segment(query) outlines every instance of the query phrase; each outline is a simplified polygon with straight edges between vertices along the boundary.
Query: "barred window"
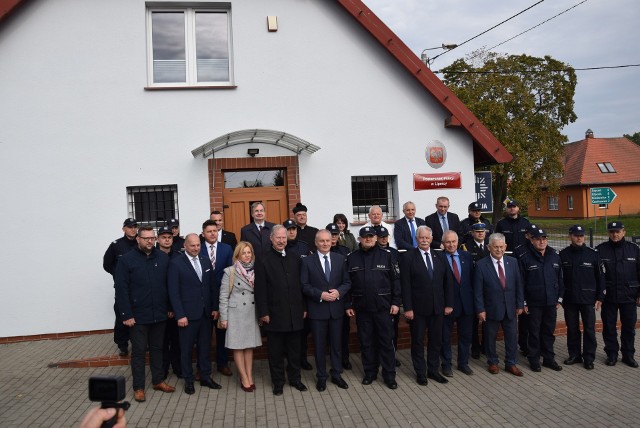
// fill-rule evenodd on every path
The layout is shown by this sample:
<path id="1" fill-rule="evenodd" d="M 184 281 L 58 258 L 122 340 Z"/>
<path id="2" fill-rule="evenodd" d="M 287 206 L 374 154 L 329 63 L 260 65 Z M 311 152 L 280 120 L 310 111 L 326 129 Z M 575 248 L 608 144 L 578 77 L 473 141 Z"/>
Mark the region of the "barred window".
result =
<path id="1" fill-rule="evenodd" d="M 128 203 L 128 216 L 136 219 L 140 225 L 148 225 L 157 228 L 165 225 L 166 221 L 173 218 L 179 218 L 177 185 L 174 184 L 170 185 L 142 186 L 127 187 Z"/>
<path id="2" fill-rule="evenodd" d="M 352 189 L 353 221 L 368 221 L 368 213 L 371 205 L 380 205 L 385 220 L 392 220 L 396 218 L 396 209 L 395 196 L 397 192 L 397 176 L 353 176 L 351 179 Z"/>

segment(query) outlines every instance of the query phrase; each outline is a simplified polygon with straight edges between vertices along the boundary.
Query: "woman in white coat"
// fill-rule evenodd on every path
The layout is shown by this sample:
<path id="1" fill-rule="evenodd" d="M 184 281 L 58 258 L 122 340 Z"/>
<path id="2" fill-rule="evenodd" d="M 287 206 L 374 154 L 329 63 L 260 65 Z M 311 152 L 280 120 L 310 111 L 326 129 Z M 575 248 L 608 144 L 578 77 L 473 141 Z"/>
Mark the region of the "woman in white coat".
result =
<path id="1" fill-rule="evenodd" d="M 220 319 L 220 327 L 227 330 L 226 335 L 226 347 L 233 350 L 233 358 L 240 377 L 242 389 L 246 392 L 253 392 L 255 388 L 253 377 L 253 348 L 263 345 L 256 315 L 254 293 L 254 283 L 255 273 L 254 269 L 255 257 L 252 245 L 245 241 L 240 241 L 236 247 L 233 256 L 233 264 L 225 269 L 221 285 L 219 301 Z"/>

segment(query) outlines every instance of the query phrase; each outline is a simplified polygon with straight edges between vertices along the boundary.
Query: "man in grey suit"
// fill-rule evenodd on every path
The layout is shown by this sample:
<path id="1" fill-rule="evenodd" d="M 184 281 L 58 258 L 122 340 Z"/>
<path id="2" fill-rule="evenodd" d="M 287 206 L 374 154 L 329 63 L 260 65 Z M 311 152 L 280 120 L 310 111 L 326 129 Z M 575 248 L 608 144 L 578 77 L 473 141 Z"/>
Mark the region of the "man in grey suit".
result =
<path id="1" fill-rule="evenodd" d="M 524 289 L 516 258 L 503 256 L 506 249 L 505 236 L 499 233 L 494 233 L 489 238 L 489 246 L 490 255 L 478 261 L 476 265 L 474 279 L 475 307 L 480 321 L 485 322 L 485 331 L 486 335 L 485 344 L 488 361 L 488 371 L 492 374 L 498 374 L 499 370 L 496 349 L 496 339 L 499 325 L 504 331 L 505 355 L 505 370 L 516 376 L 524 376 L 517 366 L 517 353 L 516 316 L 522 314 L 524 307 Z"/>
<path id="2" fill-rule="evenodd" d="M 347 389 L 348 385 L 341 376 L 342 371 L 342 325 L 345 312 L 345 308 L 343 296 L 349 291 L 351 283 L 347 271 L 344 257 L 336 252 L 331 252 L 331 233 L 327 230 L 321 230 L 316 233 L 315 244 L 318 251 L 310 256 L 302 259 L 301 272 L 301 278 L 302 290 L 307 300 L 307 311 L 315 347 L 315 356 L 317 371 L 317 378 L 316 389 L 321 392 L 325 390 L 327 377 L 326 366 L 325 348 L 328 335 L 331 360 L 331 382 L 343 389 Z"/>

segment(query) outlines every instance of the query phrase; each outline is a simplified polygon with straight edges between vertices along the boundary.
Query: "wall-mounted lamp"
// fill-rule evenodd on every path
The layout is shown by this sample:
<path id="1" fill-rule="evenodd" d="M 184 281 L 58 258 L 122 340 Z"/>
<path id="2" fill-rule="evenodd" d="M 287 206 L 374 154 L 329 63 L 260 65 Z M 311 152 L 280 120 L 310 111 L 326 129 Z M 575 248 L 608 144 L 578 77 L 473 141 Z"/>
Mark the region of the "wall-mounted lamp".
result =
<path id="1" fill-rule="evenodd" d="M 259 149 L 257 148 L 250 148 L 247 150 L 247 154 L 252 157 L 255 157 L 258 153 L 259 155 Z"/>

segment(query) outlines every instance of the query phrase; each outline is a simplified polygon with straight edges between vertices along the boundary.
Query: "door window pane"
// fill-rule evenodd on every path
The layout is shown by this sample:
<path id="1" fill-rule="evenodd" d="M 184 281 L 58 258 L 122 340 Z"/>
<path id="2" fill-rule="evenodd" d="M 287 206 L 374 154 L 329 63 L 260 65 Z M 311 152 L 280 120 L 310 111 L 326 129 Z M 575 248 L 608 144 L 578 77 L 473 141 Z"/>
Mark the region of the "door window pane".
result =
<path id="1" fill-rule="evenodd" d="M 243 170 L 241 171 L 225 171 L 224 173 L 225 188 L 243 188 L 266 187 L 284 186 L 284 170 L 253 170 L 251 171 Z"/>

